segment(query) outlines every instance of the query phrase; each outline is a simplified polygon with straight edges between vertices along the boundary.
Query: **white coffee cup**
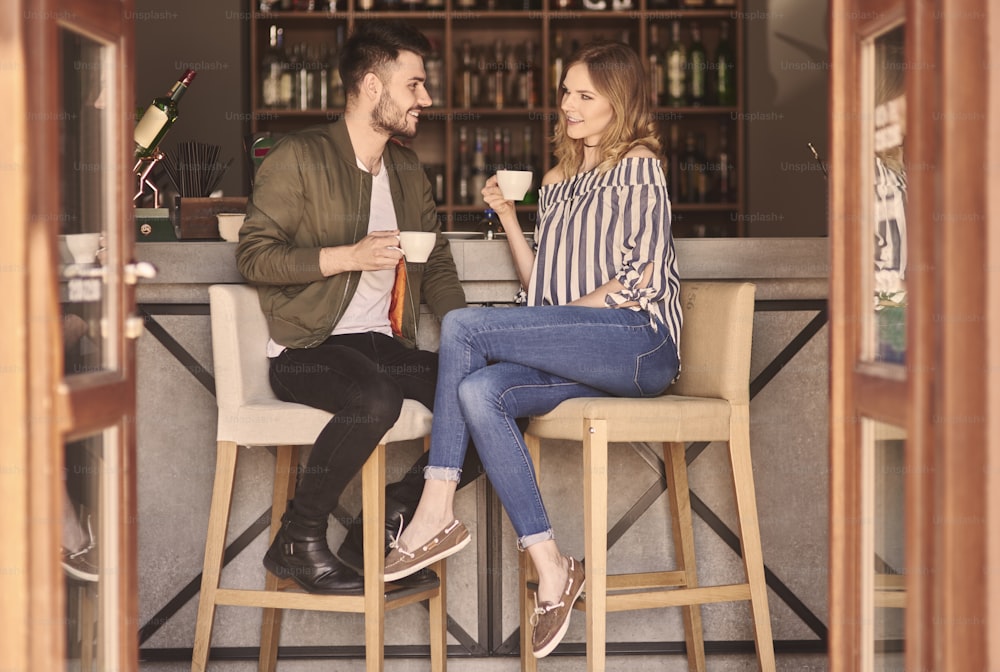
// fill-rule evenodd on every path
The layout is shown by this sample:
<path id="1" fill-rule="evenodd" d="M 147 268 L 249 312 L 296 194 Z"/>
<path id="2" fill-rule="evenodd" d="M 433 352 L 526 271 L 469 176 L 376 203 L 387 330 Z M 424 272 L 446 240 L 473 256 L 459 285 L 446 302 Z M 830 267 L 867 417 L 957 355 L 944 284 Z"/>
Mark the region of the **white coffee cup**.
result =
<path id="1" fill-rule="evenodd" d="M 246 216 L 244 213 L 220 213 L 215 216 L 217 216 L 219 232 L 222 239 L 229 242 L 238 242 L 239 238 L 239 233 Z"/>
<path id="2" fill-rule="evenodd" d="M 533 177 L 532 171 L 520 170 L 498 170 L 496 174 L 499 186 L 505 199 L 515 201 L 519 201 L 523 199 L 528 189 L 531 185 Z"/>
<path id="3" fill-rule="evenodd" d="M 399 235 L 401 249 L 402 249 L 407 261 L 414 263 L 421 263 L 426 262 L 435 245 L 437 236 L 435 232 L 411 231 L 401 231 Z"/>
<path id="4" fill-rule="evenodd" d="M 72 261 L 77 264 L 95 264 L 98 250 L 100 246 L 101 233 L 79 233 L 77 234 L 68 234 L 61 237 L 61 241 L 64 243 Z"/>

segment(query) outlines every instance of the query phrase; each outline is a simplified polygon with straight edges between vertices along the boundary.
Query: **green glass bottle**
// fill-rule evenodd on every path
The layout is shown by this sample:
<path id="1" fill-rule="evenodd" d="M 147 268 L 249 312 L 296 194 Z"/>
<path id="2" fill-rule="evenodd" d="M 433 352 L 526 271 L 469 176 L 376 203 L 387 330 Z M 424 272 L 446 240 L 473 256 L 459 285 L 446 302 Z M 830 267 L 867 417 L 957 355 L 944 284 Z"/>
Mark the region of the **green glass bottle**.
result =
<path id="1" fill-rule="evenodd" d="M 179 117 L 178 104 L 197 73 L 189 68 L 165 96 L 161 96 L 154 98 L 137 123 L 134 131 L 135 155 L 137 159 L 151 157 L 155 152 L 161 140 Z"/>
<path id="2" fill-rule="evenodd" d="M 707 85 L 706 81 L 707 67 L 707 54 L 701 39 L 701 32 L 697 23 L 692 23 L 690 28 L 691 42 L 689 49 L 688 64 L 689 71 L 688 78 L 688 96 L 689 104 L 693 106 L 699 106 L 704 104 L 706 100 Z"/>
<path id="3" fill-rule="evenodd" d="M 671 25 L 671 40 L 666 51 L 666 88 L 665 105 L 672 107 L 680 107 L 686 105 L 686 77 L 688 70 L 688 58 L 686 46 L 681 42 L 679 21 L 673 21 Z"/>
<path id="4" fill-rule="evenodd" d="M 721 27 L 720 39 L 716 49 L 713 71 L 715 76 L 713 89 L 716 104 L 722 106 L 735 106 L 737 102 L 737 96 L 735 76 L 736 69 L 734 53 L 729 38 L 729 22 L 722 22 Z"/>

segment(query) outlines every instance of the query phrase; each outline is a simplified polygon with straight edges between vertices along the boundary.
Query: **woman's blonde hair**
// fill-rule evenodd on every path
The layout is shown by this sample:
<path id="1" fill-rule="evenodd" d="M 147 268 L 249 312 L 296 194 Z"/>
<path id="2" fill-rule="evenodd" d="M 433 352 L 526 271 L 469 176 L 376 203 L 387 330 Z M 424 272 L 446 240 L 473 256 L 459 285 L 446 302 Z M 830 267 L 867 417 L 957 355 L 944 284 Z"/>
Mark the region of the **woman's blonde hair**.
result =
<path id="1" fill-rule="evenodd" d="M 647 79 L 641 60 L 633 49 L 621 42 L 599 41 L 585 46 L 572 56 L 563 71 L 563 79 L 559 82 L 560 102 L 566 73 L 573 65 L 584 64 L 597 93 L 607 98 L 613 110 L 612 118 L 600 141 L 599 148 L 604 158 L 597 167 L 600 172 L 605 172 L 615 165 L 633 148 L 641 146 L 658 155 L 661 148 L 657 125 L 652 113 Z M 564 176 L 575 175 L 582 168 L 584 155 L 583 140 L 567 136 L 565 115 L 560 111 L 553 137 L 555 159 Z"/>

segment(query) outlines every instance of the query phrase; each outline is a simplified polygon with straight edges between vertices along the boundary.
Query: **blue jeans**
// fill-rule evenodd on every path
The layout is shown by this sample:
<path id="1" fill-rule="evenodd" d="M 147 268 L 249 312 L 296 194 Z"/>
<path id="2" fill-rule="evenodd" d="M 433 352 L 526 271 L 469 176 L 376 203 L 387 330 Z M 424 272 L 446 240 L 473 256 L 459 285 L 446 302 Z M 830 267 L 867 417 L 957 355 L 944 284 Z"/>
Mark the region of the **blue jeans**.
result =
<path id="1" fill-rule="evenodd" d="M 664 324 L 652 324 L 646 312 L 622 309 L 561 306 L 513 308 L 467 308 L 448 312 L 442 323 L 432 437 L 426 479 L 458 481 L 470 433 L 486 471 L 514 527 L 521 549 L 554 537 L 539 490 L 531 459 L 514 419 L 546 413 L 568 398 L 607 396 L 640 397 L 655 396 L 663 392 L 676 376 L 679 362 L 676 347 Z"/>

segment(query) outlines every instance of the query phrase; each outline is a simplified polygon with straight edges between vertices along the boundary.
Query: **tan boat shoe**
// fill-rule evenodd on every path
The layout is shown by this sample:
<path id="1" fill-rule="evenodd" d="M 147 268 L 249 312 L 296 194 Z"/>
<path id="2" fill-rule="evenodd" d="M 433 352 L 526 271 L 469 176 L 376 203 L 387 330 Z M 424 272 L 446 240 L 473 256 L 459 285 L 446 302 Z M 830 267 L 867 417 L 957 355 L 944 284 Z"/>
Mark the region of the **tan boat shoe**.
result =
<path id="1" fill-rule="evenodd" d="M 585 580 L 584 567 L 570 556 L 567 580 L 560 602 L 546 602 L 539 605 L 535 596 L 536 606 L 530 621 L 533 626 L 532 641 L 533 655 L 537 658 L 543 658 L 553 651 L 563 638 L 568 629 L 571 612 L 574 604 L 583 591 Z"/>
<path id="2" fill-rule="evenodd" d="M 471 537 L 466 526 L 456 519 L 446 526 L 423 545 L 411 551 L 400 546 L 397 538 L 390 543 L 390 551 L 385 560 L 385 582 L 391 582 L 404 578 L 436 562 L 456 553 L 470 543 Z"/>

